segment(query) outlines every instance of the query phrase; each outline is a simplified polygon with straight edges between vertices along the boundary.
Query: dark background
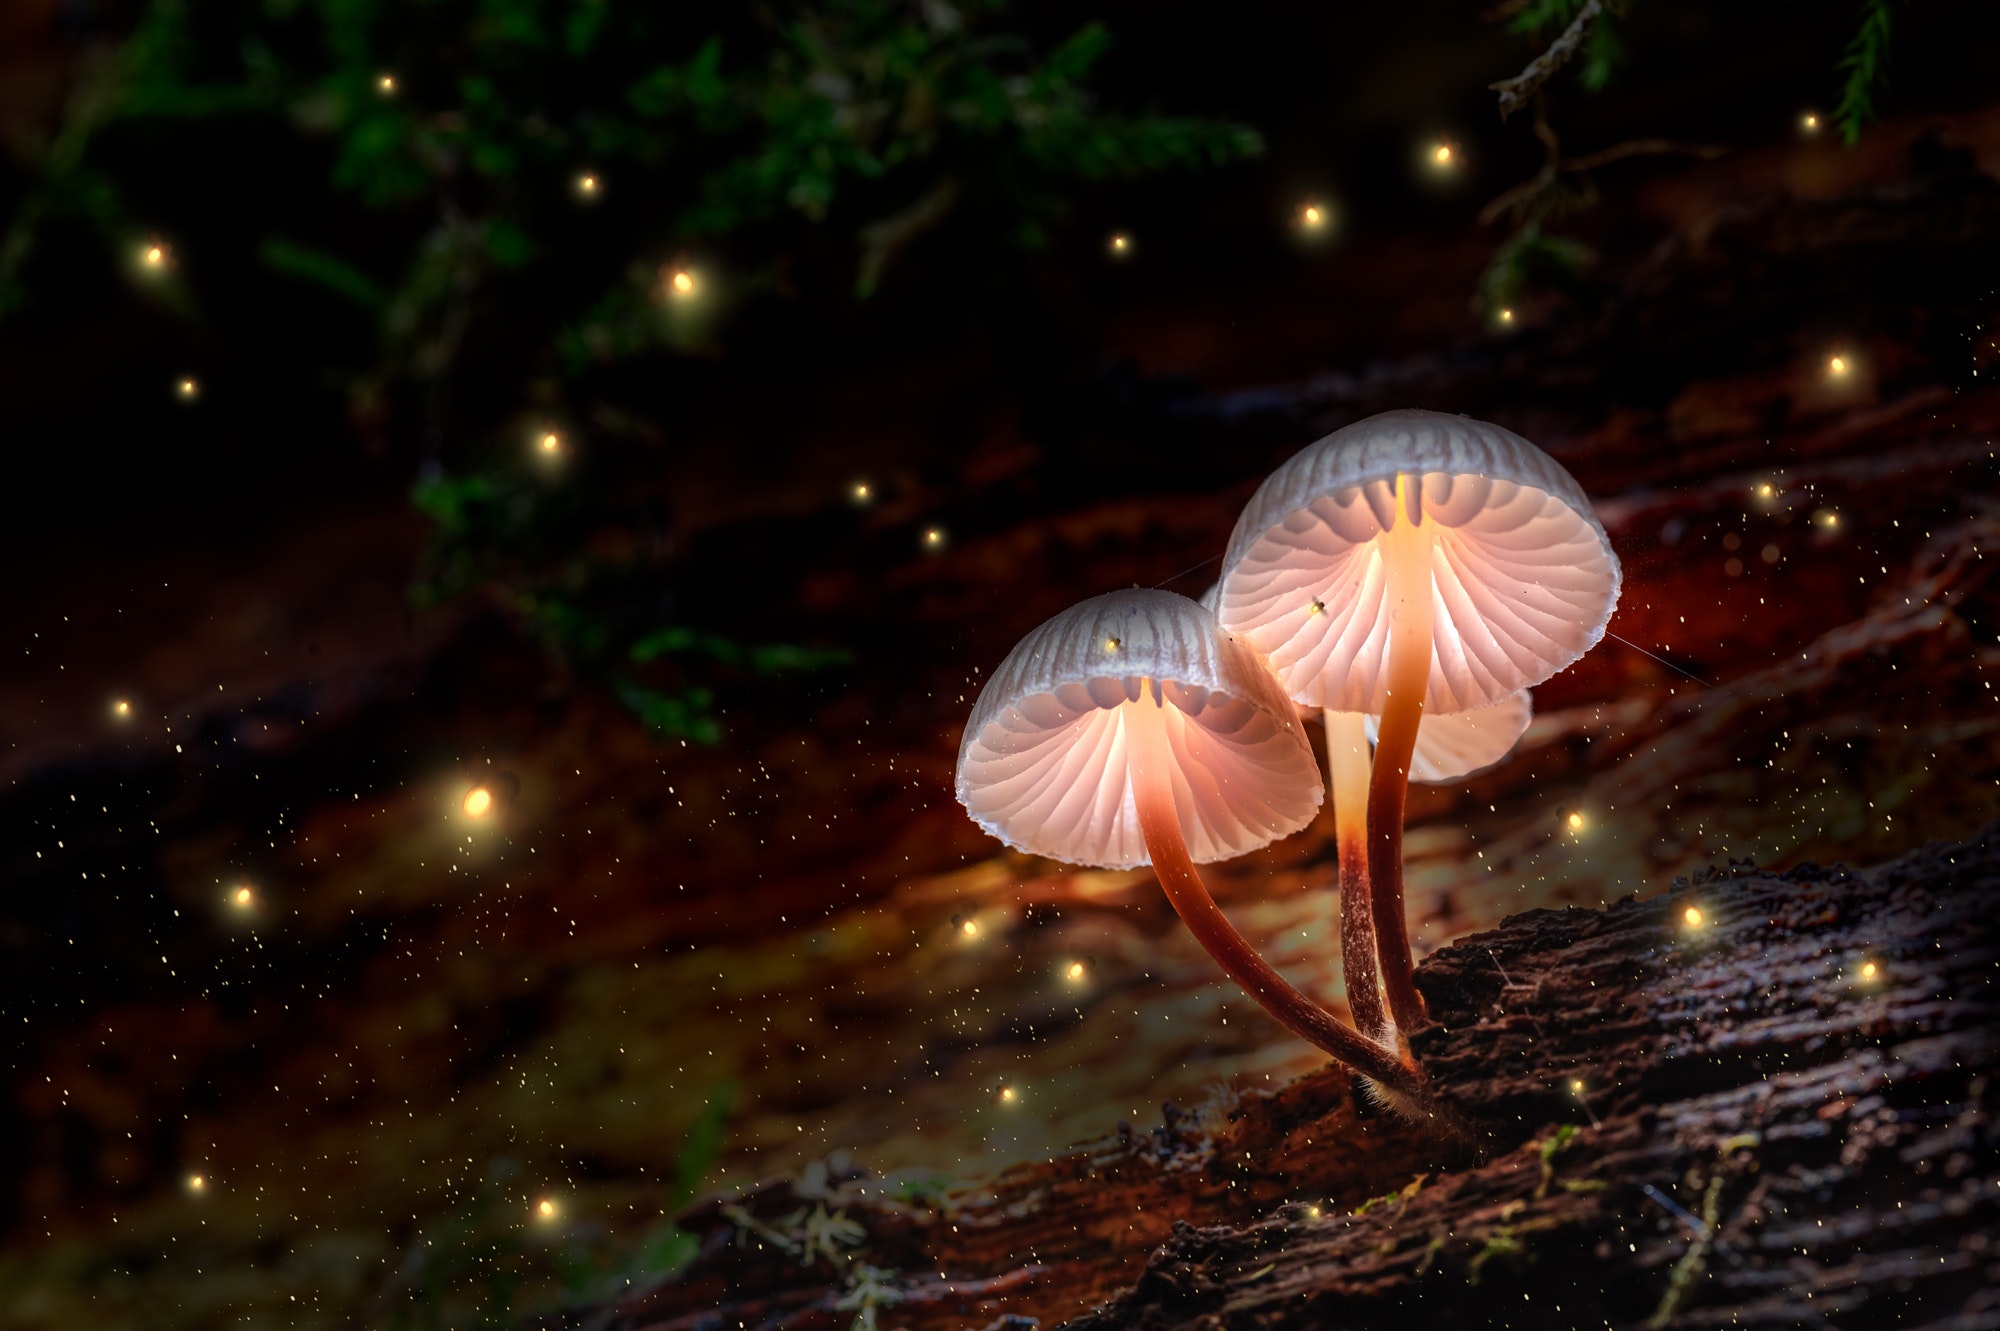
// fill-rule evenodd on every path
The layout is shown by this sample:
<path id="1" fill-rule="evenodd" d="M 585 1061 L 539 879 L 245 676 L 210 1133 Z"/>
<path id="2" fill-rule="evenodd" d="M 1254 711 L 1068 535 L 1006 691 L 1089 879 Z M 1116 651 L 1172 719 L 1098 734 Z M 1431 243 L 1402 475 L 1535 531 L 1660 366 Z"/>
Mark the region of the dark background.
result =
<path id="1" fill-rule="evenodd" d="M 1412 899 L 1424 948 L 1534 904 L 1599 904 L 1726 857 L 1879 861 L 1929 837 L 1966 835 L 1997 812 L 1993 589 L 1967 572 L 1992 524 L 2000 274 L 2000 49 L 1978 3 L 1896 5 L 1892 75 L 1856 145 L 1798 123 L 1834 108 L 1859 11 L 1806 3 L 1630 5 L 1624 63 L 1601 94 L 1560 75 L 1546 95 L 1568 158 L 1655 136 L 1723 152 L 1636 157 L 1590 173 L 1597 198 L 1546 223 L 1595 260 L 1524 288 L 1510 325 L 1478 293 L 1512 227 L 1476 215 L 1543 160 L 1525 113 L 1501 124 L 1488 89 L 1540 49 L 1471 5 L 1093 5 L 1114 43 L 1088 81 L 1096 107 L 1232 121 L 1262 135 L 1257 156 L 1051 185 L 1059 204 L 1037 248 L 995 242 L 1003 188 L 909 246 L 865 299 L 853 284 L 861 210 L 682 235 L 672 170 L 606 169 L 603 206 L 577 207 L 561 175 L 519 178 L 547 195 L 535 259 L 482 300 L 448 374 L 428 381 L 384 351 L 383 316 L 260 262 L 269 235 L 308 235 L 392 287 L 430 223 L 423 201 L 380 208 L 329 182 L 334 142 L 270 112 L 130 119 L 93 137 L 86 158 L 119 205 L 49 212 L 0 328 L 7 662 L 0 676 L 1 1322 L 35 1326 L 497 1325 L 683 1260 L 669 1216 L 691 1192 L 850 1156 L 909 1179 L 967 1179 L 1213 1086 L 1278 1080 L 1316 1061 L 1219 982 L 1141 875 L 1083 874 L 998 851 L 950 799 L 956 736 L 979 678 L 1025 630 L 1077 598 L 1136 582 L 1199 593 L 1243 498 L 1276 460 L 1346 420 L 1413 404 L 1492 417 L 1548 446 L 1601 501 L 1628 574 L 1614 639 L 1543 690 L 1524 753 L 1471 786 L 1412 797 Z M 144 10 L 36 1 L 0 17 L 0 106 L 10 147 L 0 198 L 18 226 L 91 69 L 143 23 Z M 633 262 L 689 265 L 718 296 L 701 332 L 558 376 L 542 315 Z M 1317 830 L 1217 874 L 1218 893 L 1288 971 L 1337 998 L 1324 911 L 1331 839 Z M 488 474 L 531 516 L 454 534 L 424 487 Z M 684 60 L 713 29 L 753 43 L 759 14 L 723 9 L 667 23 L 658 58 Z M 991 20 L 1045 52 L 1084 22 L 1073 6 L 1026 4 Z M 573 447 L 552 472 L 522 462 L 527 429 L 552 419 Z M 172 239 L 172 291 L 130 264 L 134 236 Z M 465 57 L 382 19 L 419 72 Z M 496 817 L 470 825 L 458 803 L 475 782 L 502 793 Z M 449 86 L 413 74 L 400 99 L 445 108 Z M 1296 229 L 1306 199 L 1335 210 L 1324 238 Z M 250 8 L 203 16 L 218 53 Z M 1442 135 L 1464 163 L 1447 175 L 1422 166 Z M 1897 618 L 1929 586 L 1941 618 Z M 663 658 L 627 649 L 678 630 Z"/>

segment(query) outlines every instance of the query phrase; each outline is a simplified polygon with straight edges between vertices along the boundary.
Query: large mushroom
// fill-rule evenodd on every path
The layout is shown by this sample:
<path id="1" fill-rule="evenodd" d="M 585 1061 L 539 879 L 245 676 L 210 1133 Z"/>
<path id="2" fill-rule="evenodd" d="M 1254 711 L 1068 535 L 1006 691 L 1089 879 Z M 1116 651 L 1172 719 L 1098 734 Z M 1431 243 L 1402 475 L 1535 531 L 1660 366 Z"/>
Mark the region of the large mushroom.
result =
<path id="1" fill-rule="evenodd" d="M 1368 893 L 1381 981 L 1395 1024 L 1406 1032 L 1424 1023 L 1403 905 L 1401 850 L 1403 813 L 1420 721 L 1427 712 L 1447 714 L 1495 705 L 1567 667 L 1601 639 L 1619 592 L 1620 566 L 1583 492 L 1566 470 L 1527 440 L 1498 426 L 1437 412 L 1408 410 L 1383 413 L 1335 432 L 1292 457 L 1259 487 L 1239 520 L 1225 556 L 1216 609 L 1220 622 L 1264 653 L 1293 699 L 1329 712 L 1329 754 L 1337 813 L 1364 777 L 1365 716 L 1381 717 L 1372 768 L 1365 771 Z M 1343 952 L 1353 944 L 1343 901 Z M 1350 997 L 1358 986 L 1348 957 Z"/>
<path id="2" fill-rule="evenodd" d="M 1245 940 L 1215 904 L 1194 866 L 1246 853 L 1309 825 L 1321 800 L 1318 771 L 1294 706 L 1259 656 L 1192 600 L 1164 591 L 1131 590 L 1089 599 L 1039 626 L 1017 645 L 981 690 L 965 729 L 957 768 L 956 794 L 977 823 L 1010 846 L 1074 864 L 1126 868 L 1149 864 L 1189 930 L 1242 988 L 1287 1029 L 1389 1089 L 1416 1092 L 1415 1076 L 1388 1051 L 1347 1027 L 1280 976 Z"/>
<path id="3" fill-rule="evenodd" d="M 1382 994 L 1369 893 L 1366 838 L 1366 802 L 1380 717 L 1312 707 L 1321 714 L 1328 757 L 1328 797 L 1334 806 L 1338 872 L 1338 922 L 1344 982 L 1354 1023 L 1363 1034 L 1385 1043 L 1395 1043 L 1395 1029 Z M 1410 762 L 1411 781 L 1442 785 L 1497 765 L 1514 749 L 1532 717 L 1532 704 L 1525 690 L 1491 705 L 1453 714 L 1426 713 L 1420 723 Z M 1219 582 L 1204 591 L 1198 602 L 1213 614 L 1218 606 Z"/>

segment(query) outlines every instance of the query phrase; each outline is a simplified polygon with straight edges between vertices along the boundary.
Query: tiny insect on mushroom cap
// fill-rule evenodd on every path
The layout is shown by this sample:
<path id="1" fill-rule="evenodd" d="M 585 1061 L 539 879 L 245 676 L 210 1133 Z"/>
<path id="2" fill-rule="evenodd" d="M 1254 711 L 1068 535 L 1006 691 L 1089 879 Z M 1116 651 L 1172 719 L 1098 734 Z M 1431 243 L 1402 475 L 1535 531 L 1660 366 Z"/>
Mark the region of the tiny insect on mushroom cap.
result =
<path id="1" fill-rule="evenodd" d="M 1384 412 L 1329 435 L 1288 460 L 1262 484 L 1239 519 L 1226 553 L 1215 611 L 1226 629 L 1244 634 L 1268 659 L 1293 697 L 1311 706 L 1379 714 L 1388 690 L 1393 532 L 1431 527 L 1417 561 L 1432 574 L 1433 646 L 1425 712 L 1451 712 L 1492 704 L 1544 680 L 1578 659 L 1601 639 L 1618 598 L 1620 565 L 1584 493 L 1567 471 L 1530 442 L 1498 426 L 1433 411 Z"/>
<path id="2" fill-rule="evenodd" d="M 1318 771 L 1295 709 L 1263 662 L 1241 639 L 1222 632 L 1198 604 L 1172 592 L 1132 590 L 1086 600 L 1029 633 L 997 669 L 977 698 L 960 750 L 956 787 L 959 798 L 981 827 L 1015 848 L 1080 865 L 1126 869 L 1151 863 L 1134 808 L 1128 727 L 1157 719 L 1176 764 L 1174 791 L 1190 856 L 1199 864 L 1238 856 L 1309 825 L 1322 799 Z"/>

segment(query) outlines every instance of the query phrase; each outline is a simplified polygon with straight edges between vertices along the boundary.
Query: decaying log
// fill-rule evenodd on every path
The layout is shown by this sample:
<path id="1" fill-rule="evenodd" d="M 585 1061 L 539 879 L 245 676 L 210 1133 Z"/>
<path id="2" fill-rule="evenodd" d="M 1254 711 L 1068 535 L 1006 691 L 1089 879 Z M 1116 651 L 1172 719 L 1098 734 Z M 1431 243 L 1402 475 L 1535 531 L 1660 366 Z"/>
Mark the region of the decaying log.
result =
<path id="1" fill-rule="evenodd" d="M 1994 1113 L 1994 908 L 2000 900 L 2000 824 L 1966 844 L 1929 847 L 1869 874 L 1808 864 L 1777 875 L 1739 864 L 1602 911 L 1535 911 L 1439 951 L 1418 972 L 1435 1025 L 1412 1042 L 1422 1066 L 1475 1126 L 1454 1137 L 1372 1113 L 1331 1070 L 1194 1115 L 1172 1109 L 1152 1133 L 1121 1132 L 1064 1158 L 1012 1168 L 984 1187 L 934 1196 L 840 1168 L 697 1204 L 682 1221 L 704 1238 L 699 1258 L 675 1280 L 589 1321 L 606 1329 L 1075 1326 L 1076 1330 L 1372 1326 L 2000 1328 L 2000 1155 Z"/>

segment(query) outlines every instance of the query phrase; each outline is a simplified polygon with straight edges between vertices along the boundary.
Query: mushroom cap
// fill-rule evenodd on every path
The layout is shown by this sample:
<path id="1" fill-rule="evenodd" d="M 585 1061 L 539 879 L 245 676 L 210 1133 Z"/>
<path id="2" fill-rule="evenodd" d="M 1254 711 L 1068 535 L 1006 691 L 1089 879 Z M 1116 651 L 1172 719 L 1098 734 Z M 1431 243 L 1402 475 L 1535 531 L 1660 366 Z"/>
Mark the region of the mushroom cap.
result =
<path id="1" fill-rule="evenodd" d="M 1526 690 L 1492 704 L 1459 712 L 1434 715 L 1427 713 L 1421 718 L 1411 760 L 1409 779 L 1420 783 L 1439 784 L 1462 779 L 1497 765 L 1510 754 L 1532 719 L 1532 704 Z M 1370 743 L 1377 739 L 1381 718 L 1369 715 L 1364 725 Z"/>
<path id="2" fill-rule="evenodd" d="M 1174 762 L 1174 794 L 1188 851 L 1197 863 L 1236 857 L 1307 826 L 1323 797 L 1316 763 L 1294 706 L 1266 665 L 1241 637 L 1223 632 L 1209 611 L 1177 593 L 1134 589 L 1088 599 L 1034 629 L 1010 653 L 977 696 L 960 745 L 956 795 L 979 826 L 1014 848 L 1079 865 L 1124 869 L 1151 863 L 1137 819 L 1125 730 L 1140 705 L 1160 717 Z"/>
<path id="3" fill-rule="evenodd" d="M 1380 414 L 1336 431 L 1289 459 L 1260 486 L 1238 521 L 1225 556 L 1217 612 L 1221 622 L 1263 652 L 1295 700 L 1335 710 L 1380 713 L 1385 696 L 1390 616 L 1378 538 L 1391 524 L 1398 475 L 1420 476 L 1403 501 L 1440 529 L 1430 560 L 1434 578 L 1434 644 L 1425 713 L 1449 713 L 1496 703 L 1568 667 L 1601 639 L 1620 590 L 1621 567 L 1582 489 L 1562 466 L 1527 440 L 1498 426 L 1436 411 L 1404 410 Z"/>

